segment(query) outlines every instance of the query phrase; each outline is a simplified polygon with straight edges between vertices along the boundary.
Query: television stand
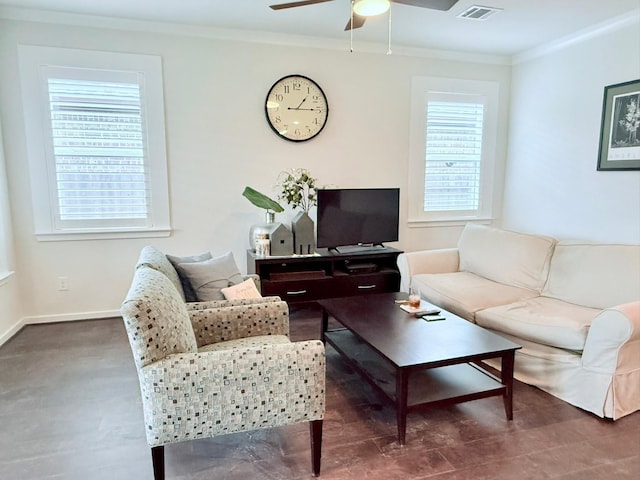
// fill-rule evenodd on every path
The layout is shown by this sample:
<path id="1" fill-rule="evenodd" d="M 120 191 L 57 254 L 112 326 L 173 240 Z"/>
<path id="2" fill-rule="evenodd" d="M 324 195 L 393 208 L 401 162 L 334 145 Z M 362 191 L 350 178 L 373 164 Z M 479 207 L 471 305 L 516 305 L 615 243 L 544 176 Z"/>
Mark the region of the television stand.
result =
<path id="1" fill-rule="evenodd" d="M 358 244 L 354 245 L 349 245 L 336 247 L 330 250 L 334 250 L 340 254 L 347 254 L 354 253 L 369 252 L 374 253 L 378 251 L 384 250 L 386 248 L 381 244 Z"/>
<path id="2" fill-rule="evenodd" d="M 394 292 L 399 290 L 400 276 L 397 264 L 397 258 L 401 251 L 393 248 L 379 246 L 354 246 L 361 249 L 352 253 L 340 253 L 320 247 L 315 255 L 302 255 L 257 257 L 254 251 L 247 250 L 247 272 L 260 276 L 261 291 L 263 296 L 276 295 L 288 302 L 310 302 L 326 298 L 350 296 L 373 293 Z"/>

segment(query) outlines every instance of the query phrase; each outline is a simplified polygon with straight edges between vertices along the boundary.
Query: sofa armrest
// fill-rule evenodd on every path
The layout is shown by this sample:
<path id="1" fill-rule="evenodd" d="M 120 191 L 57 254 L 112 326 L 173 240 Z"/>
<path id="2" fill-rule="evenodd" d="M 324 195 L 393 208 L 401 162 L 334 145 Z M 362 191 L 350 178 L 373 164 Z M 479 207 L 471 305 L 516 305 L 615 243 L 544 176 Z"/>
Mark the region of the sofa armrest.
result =
<path id="1" fill-rule="evenodd" d="M 198 347 L 219 342 L 261 335 L 289 335 L 289 311 L 287 303 L 280 300 L 274 301 L 258 302 L 197 310 L 190 310 L 189 313 Z"/>
<path id="2" fill-rule="evenodd" d="M 617 374 L 640 370 L 640 301 L 620 305 L 601 311 L 593 320 L 590 327 L 583 352 L 582 361 L 584 368 L 606 374 Z"/>
<path id="3" fill-rule="evenodd" d="M 403 253 L 398 256 L 397 264 L 401 275 L 401 280 L 400 291 L 408 293 L 411 285 L 411 277 L 417 274 L 426 273 L 448 273 L 457 272 L 459 264 L 459 256 L 457 247 L 444 249 L 425 250 L 413 252 Z"/>
<path id="4" fill-rule="evenodd" d="M 147 441 L 151 447 L 197 438 L 322 419 L 325 411 L 325 349 L 321 341 L 308 341 L 269 345 L 258 348 L 236 348 L 227 350 L 171 355 L 140 370 L 139 376 L 146 427 Z"/>

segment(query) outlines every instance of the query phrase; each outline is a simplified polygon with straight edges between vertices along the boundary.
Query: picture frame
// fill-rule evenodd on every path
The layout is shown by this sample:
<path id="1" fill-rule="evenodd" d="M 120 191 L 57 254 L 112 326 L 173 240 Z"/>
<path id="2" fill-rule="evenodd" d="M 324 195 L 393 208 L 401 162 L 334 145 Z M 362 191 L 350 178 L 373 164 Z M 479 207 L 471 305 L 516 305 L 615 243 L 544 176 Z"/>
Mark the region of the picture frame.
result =
<path id="1" fill-rule="evenodd" d="M 640 170 L 640 79 L 607 86 L 604 89 L 599 151 L 597 166 L 597 171 L 616 170 Z"/>

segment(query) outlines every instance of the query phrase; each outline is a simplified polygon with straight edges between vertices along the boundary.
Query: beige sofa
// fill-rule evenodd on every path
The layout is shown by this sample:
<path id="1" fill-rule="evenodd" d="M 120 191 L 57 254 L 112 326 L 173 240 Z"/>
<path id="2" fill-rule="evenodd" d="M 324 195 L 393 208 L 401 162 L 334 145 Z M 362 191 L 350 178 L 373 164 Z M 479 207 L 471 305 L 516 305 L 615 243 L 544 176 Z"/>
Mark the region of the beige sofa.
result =
<path id="1" fill-rule="evenodd" d="M 515 378 L 538 387 L 565 401 L 602 417 L 616 419 L 640 409 L 640 245 L 617 245 L 562 241 L 544 236 L 519 233 L 469 223 L 463 231 L 456 248 L 420 251 L 401 254 L 398 259 L 402 291 L 418 290 L 423 298 L 470 321 L 512 340 L 524 347 L 516 353 Z"/>

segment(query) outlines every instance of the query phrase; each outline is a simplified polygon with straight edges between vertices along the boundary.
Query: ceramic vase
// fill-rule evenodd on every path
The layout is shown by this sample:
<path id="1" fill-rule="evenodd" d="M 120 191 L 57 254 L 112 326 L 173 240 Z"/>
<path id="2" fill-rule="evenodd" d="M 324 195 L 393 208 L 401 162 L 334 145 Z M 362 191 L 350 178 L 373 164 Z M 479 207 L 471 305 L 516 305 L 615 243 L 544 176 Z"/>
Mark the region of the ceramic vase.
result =
<path id="1" fill-rule="evenodd" d="M 264 223 L 252 225 L 249 232 L 249 243 L 251 250 L 255 252 L 256 248 L 256 241 L 259 235 L 266 234 L 268 235 L 271 231 L 275 223 L 275 213 L 267 210 L 265 213 L 265 219 Z"/>

